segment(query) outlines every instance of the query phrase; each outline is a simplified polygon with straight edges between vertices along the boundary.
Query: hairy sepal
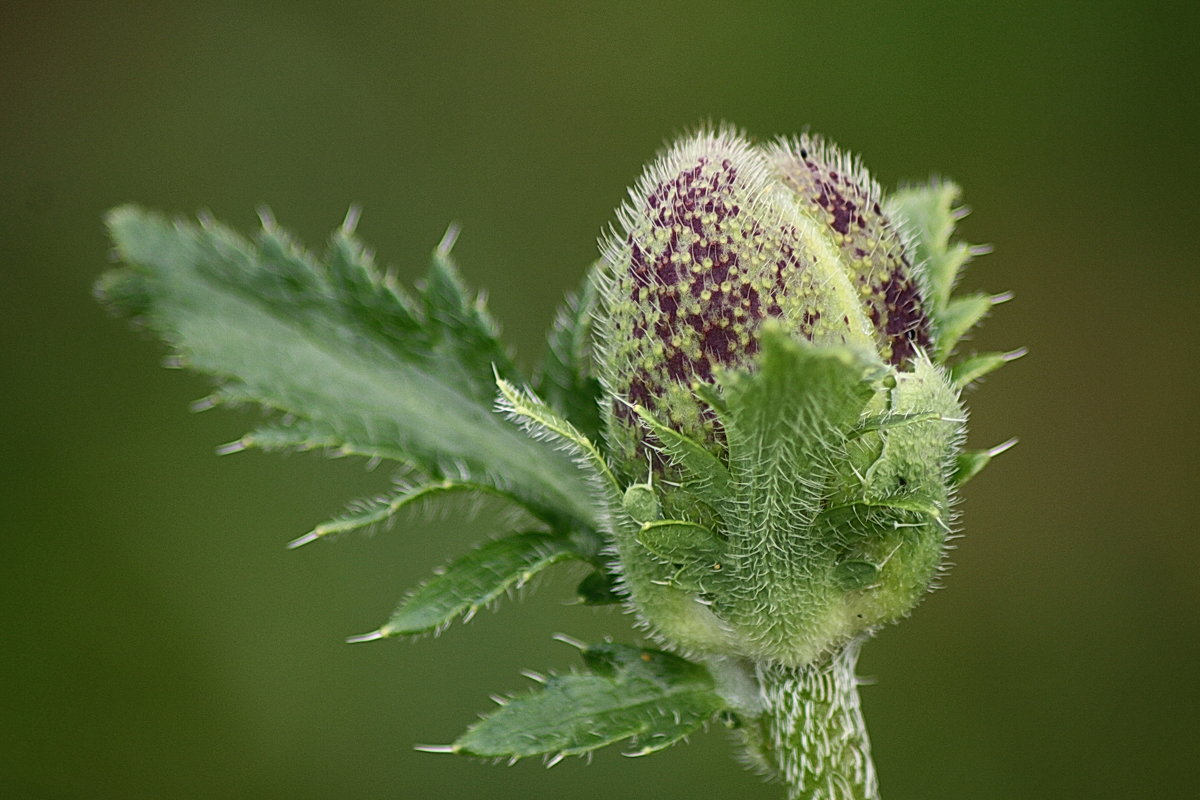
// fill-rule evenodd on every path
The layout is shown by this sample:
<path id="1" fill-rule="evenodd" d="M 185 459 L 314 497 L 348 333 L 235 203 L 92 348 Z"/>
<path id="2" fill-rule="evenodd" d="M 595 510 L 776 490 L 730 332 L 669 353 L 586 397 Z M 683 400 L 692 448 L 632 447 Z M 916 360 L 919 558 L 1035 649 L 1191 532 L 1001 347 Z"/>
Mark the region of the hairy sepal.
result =
<path id="1" fill-rule="evenodd" d="M 644 623 L 663 640 L 684 651 L 795 665 L 804 664 L 909 611 L 928 589 L 941 562 L 949 526 L 950 478 L 961 436 L 962 410 L 944 372 L 922 357 L 910 373 L 884 367 L 870 355 L 842 347 L 820 347 L 769 327 L 752 368 L 720 374 L 715 390 L 721 399 L 715 412 L 726 443 L 727 491 L 687 505 L 689 495 L 658 485 L 678 519 L 641 524 L 626 515 L 617 539 L 625 584 Z M 676 459 L 679 485 L 702 484 L 708 477 L 689 473 L 688 459 Z M 702 474 L 711 470 L 704 458 L 691 461 Z"/>

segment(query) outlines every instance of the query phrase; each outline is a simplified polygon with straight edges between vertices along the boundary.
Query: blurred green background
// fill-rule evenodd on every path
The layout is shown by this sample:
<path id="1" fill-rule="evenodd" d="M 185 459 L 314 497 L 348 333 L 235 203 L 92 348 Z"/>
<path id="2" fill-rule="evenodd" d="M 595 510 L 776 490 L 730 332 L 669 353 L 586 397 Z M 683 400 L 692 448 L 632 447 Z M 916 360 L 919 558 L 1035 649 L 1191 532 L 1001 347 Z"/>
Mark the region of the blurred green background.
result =
<path id="1" fill-rule="evenodd" d="M 248 230 L 261 203 L 304 240 L 318 246 L 352 202 L 366 209 L 360 232 L 403 277 L 416 276 L 450 220 L 464 225 L 456 252 L 471 283 L 484 288 L 525 364 L 534 361 L 557 298 L 578 281 L 627 186 L 666 138 L 705 119 L 734 121 L 761 138 L 810 126 L 862 154 L 885 186 L 938 171 L 962 182 L 974 211 L 963 232 L 998 249 L 973 267 L 968 286 L 1017 293 L 976 338 L 979 349 L 1030 346 L 1032 352 L 972 395 L 974 445 L 1023 440 L 965 491 L 966 528 L 947 587 L 863 652 L 864 700 L 886 799 L 1194 797 L 1200 709 L 1200 538 L 1189 514 L 1197 493 L 1197 255 L 1197 11 L 1153 3 L 605 3 L 601 4 L 198 2 L 6 3 L 0 14 L 0 398 L 3 542 L 0 558 L 0 796 L 18 798 L 642 798 L 775 798 L 778 793 L 735 767 L 719 730 L 647 760 L 602 752 L 594 763 L 504 768 L 411 751 L 413 742 L 447 742 L 489 705 L 487 694 L 521 688 L 520 668 L 567 669 L 575 657 L 549 634 L 630 636 L 625 617 L 567 607 L 571 575 L 545 580 L 537 592 L 432 641 L 347 646 L 343 637 L 377 627 L 406 589 L 488 530 L 488 516 L 409 521 L 389 533 L 285 552 L 283 544 L 356 497 L 383 489 L 389 473 L 316 456 L 213 455 L 213 448 L 246 430 L 254 415 L 186 412 L 208 385 L 200 377 L 158 368 L 163 348 L 108 317 L 90 298 L 90 284 L 108 262 L 101 213 L 125 201 L 188 214 L 203 208 Z"/>

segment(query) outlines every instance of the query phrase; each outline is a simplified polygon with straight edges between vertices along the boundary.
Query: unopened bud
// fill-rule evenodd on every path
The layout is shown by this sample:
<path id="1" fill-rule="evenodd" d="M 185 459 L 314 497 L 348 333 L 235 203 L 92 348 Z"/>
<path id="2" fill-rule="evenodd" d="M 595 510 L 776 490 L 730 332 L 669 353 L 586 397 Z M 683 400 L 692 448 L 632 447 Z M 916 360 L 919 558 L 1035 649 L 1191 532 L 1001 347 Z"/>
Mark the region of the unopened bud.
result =
<path id="1" fill-rule="evenodd" d="M 613 514 L 622 579 L 639 614 L 656 635 L 681 650 L 800 665 L 908 612 L 927 590 L 942 560 L 952 498 L 949 477 L 962 433 L 962 411 L 954 384 L 928 356 L 932 326 L 920 276 L 900 221 L 890 219 L 881 189 L 856 162 L 814 136 L 756 146 L 732 130 L 704 131 L 676 144 L 645 171 L 619 215 L 621 229 L 604 245 L 605 263 L 597 279 L 603 302 L 597 323 L 599 372 L 606 391 L 606 432 L 617 475 L 631 484 Z M 651 481 L 634 482 L 650 465 Z"/>
<path id="2" fill-rule="evenodd" d="M 858 165 L 818 138 L 808 136 L 757 148 L 732 131 L 706 131 L 677 144 L 645 171 L 620 214 L 621 231 L 604 246 L 608 269 L 604 276 L 605 311 L 601 323 L 601 373 L 614 397 L 609 431 L 615 451 L 634 462 L 642 435 L 629 406 L 639 404 L 679 431 L 715 445 L 713 418 L 696 398 L 695 384 L 712 382 L 715 369 L 745 366 L 758 351 L 761 325 L 776 318 L 790 331 L 817 344 L 843 344 L 874 352 L 881 361 L 903 365 L 929 341 L 929 324 L 922 307 L 921 294 L 899 230 L 883 212 L 881 190 Z"/>

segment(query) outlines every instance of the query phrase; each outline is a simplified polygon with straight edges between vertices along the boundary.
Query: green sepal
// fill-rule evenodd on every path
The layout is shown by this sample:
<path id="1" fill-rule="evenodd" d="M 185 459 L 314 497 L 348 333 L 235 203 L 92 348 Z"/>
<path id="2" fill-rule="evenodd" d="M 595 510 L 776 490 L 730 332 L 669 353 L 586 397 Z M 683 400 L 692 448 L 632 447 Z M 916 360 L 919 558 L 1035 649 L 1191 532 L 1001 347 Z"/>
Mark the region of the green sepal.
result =
<path id="1" fill-rule="evenodd" d="M 577 292 L 569 296 L 557 313 L 548 338 L 548 349 L 535 378 L 533 386 L 537 394 L 569 420 L 588 438 L 598 442 L 601 435 L 600 382 L 592 373 L 592 331 L 597 304 L 597 293 L 590 276 Z"/>
<path id="2" fill-rule="evenodd" d="M 850 481 L 861 490 L 861 478 L 845 467 L 850 435 L 883 388 L 890 373 L 868 353 L 834 345 L 815 345 L 769 323 L 761 331 L 759 351 L 749 369 L 719 371 L 715 385 L 697 390 L 715 411 L 727 446 L 729 487 L 709 505 L 677 495 L 663 506 L 674 522 L 630 527 L 618 534 L 617 545 L 626 586 L 644 619 L 667 641 L 690 651 L 735 656 L 752 660 L 802 663 L 858 632 L 853 614 L 847 615 L 842 591 L 833 591 L 833 570 L 839 559 L 876 557 L 848 539 L 852 532 L 831 529 L 828 540 L 814 532 L 813 523 L 843 483 Z M 910 413 L 916 410 L 906 406 L 897 412 Z"/>
<path id="3" fill-rule="evenodd" d="M 837 564 L 834 569 L 833 576 L 839 587 L 845 591 L 857 591 L 867 588 L 877 581 L 880 571 L 878 566 L 868 561 L 857 559 L 851 559 Z"/>
<path id="4" fill-rule="evenodd" d="M 828 470 L 830 448 L 839 446 L 858 423 L 865 406 L 874 393 L 870 380 L 877 372 L 877 365 L 851 349 L 832 346 L 819 347 L 792 337 L 776 325 L 764 325 L 756 372 L 727 372 L 718 379 L 723 390 L 724 409 L 718 412 L 725 429 L 733 483 L 752 512 L 754 505 L 785 502 L 798 491 L 810 489 L 797 481 L 798 476 L 814 477 Z M 819 501 L 818 488 L 812 498 L 803 501 L 815 508 Z"/>
<path id="5" fill-rule="evenodd" d="M 335 233 L 324 258 L 314 259 L 268 219 L 253 242 L 217 223 L 172 221 L 134 207 L 122 207 L 108 214 L 109 228 L 124 266 L 99 281 L 97 291 L 114 308 L 145 323 L 173 347 L 181 364 L 216 377 L 222 384 L 213 397 L 223 402 L 253 402 L 279 415 L 257 439 L 277 446 L 288 442 L 285 430 L 292 427 L 294 445 L 392 458 L 429 477 L 460 476 L 513 493 L 546 520 L 594 522 L 585 480 L 562 454 L 527 437 L 491 409 L 495 374 L 511 372 L 511 364 L 495 336 L 495 326 L 479 303 L 465 293 L 444 246 L 435 254 L 423 293 L 415 297 L 377 270 L 348 224 Z"/>
<path id="6" fill-rule="evenodd" d="M 536 532 L 526 532 L 488 542 L 445 565 L 436 576 L 415 590 L 377 632 L 378 636 L 368 635 L 356 639 L 387 637 L 418 634 L 443 628 L 461 616 L 469 619 L 480 608 L 492 602 L 511 589 L 519 587 L 549 566 L 565 560 L 587 558 L 578 543 L 565 536 Z"/>
<path id="7" fill-rule="evenodd" d="M 641 523 L 647 523 L 661 519 L 661 506 L 653 486 L 649 484 L 634 484 L 625 490 L 622 500 L 622 507 L 625 513 L 632 519 Z"/>
<path id="8" fill-rule="evenodd" d="M 671 520 L 660 520 L 643 524 L 635 533 L 635 537 L 642 546 L 667 562 L 685 564 L 689 564 L 701 561 L 711 561 L 719 556 L 722 548 L 722 540 L 708 528 L 687 521 Z"/>
<path id="9" fill-rule="evenodd" d="M 595 675 L 612 678 L 620 677 L 621 673 L 632 670 L 643 677 L 655 679 L 670 685 L 680 680 L 691 681 L 699 680 L 712 682 L 704 666 L 675 655 L 658 650 L 611 642 L 604 642 L 583 647 L 580 654 L 586 668 Z"/>
<path id="10" fill-rule="evenodd" d="M 852 503 L 830 507 L 824 510 L 818 518 L 817 524 L 826 519 L 835 519 L 842 520 L 847 517 L 862 516 L 874 512 L 896 512 L 900 514 L 916 514 L 933 520 L 940 519 L 942 514 L 938 504 L 931 499 L 914 494 L 892 496 L 878 499 L 862 498 Z"/>
<path id="11" fill-rule="evenodd" d="M 849 438 L 859 437 L 867 433 L 882 431 L 918 423 L 939 419 L 941 415 L 937 412 L 892 413 L 868 416 L 863 419 L 847 434 Z"/>
<path id="12" fill-rule="evenodd" d="M 550 676 L 540 689 L 511 699 L 468 730 L 449 749 L 454 753 L 485 758 L 521 758 L 540 755 L 557 759 L 564 756 L 580 755 L 616 742 L 630 740 L 633 756 L 656 752 L 695 732 L 728 706 L 715 691 L 712 678 L 703 666 L 664 652 L 613 644 L 589 646 L 582 653 L 589 672 Z"/>
<path id="13" fill-rule="evenodd" d="M 633 408 L 641 421 L 652 434 L 664 452 L 680 471 L 684 487 L 702 501 L 709 503 L 715 503 L 728 496 L 730 479 L 729 471 L 721 461 L 701 444 L 661 422 L 642 406 L 636 404 Z"/>
<path id="14" fill-rule="evenodd" d="M 1026 354 L 1026 350 L 1022 348 L 1017 350 L 1006 352 L 991 352 L 974 354 L 951 366 L 950 371 L 950 377 L 956 388 L 961 389 Z"/>

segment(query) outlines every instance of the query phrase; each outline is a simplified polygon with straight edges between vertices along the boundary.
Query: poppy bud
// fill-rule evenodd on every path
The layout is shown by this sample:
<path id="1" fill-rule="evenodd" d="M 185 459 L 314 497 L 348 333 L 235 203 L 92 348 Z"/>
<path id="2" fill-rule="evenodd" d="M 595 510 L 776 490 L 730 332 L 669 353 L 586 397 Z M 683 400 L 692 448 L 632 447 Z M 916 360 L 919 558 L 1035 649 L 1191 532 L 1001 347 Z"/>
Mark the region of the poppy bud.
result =
<path id="1" fill-rule="evenodd" d="M 907 613 L 928 588 L 942 558 L 949 514 L 948 476 L 961 438 L 961 411 L 956 388 L 926 356 L 932 330 L 921 282 L 901 225 L 889 217 L 882 192 L 857 162 L 812 135 L 757 147 L 732 130 L 705 130 L 678 143 L 647 168 L 619 215 L 620 229 L 603 244 L 604 263 L 596 278 L 603 304 L 597 321 L 599 374 L 606 391 L 606 433 L 617 474 L 636 488 L 637 507 L 661 510 L 655 521 L 629 502 L 613 510 L 617 550 L 627 592 L 649 629 L 680 649 L 791 664 L 802 664 L 872 628 Z M 763 387 L 755 389 L 740 378 L 762 372 Z M 788 375 L 803 375 L 810 384 L 790 385 Z M 644 485 L 648 460 L 652 481 Z"/>

